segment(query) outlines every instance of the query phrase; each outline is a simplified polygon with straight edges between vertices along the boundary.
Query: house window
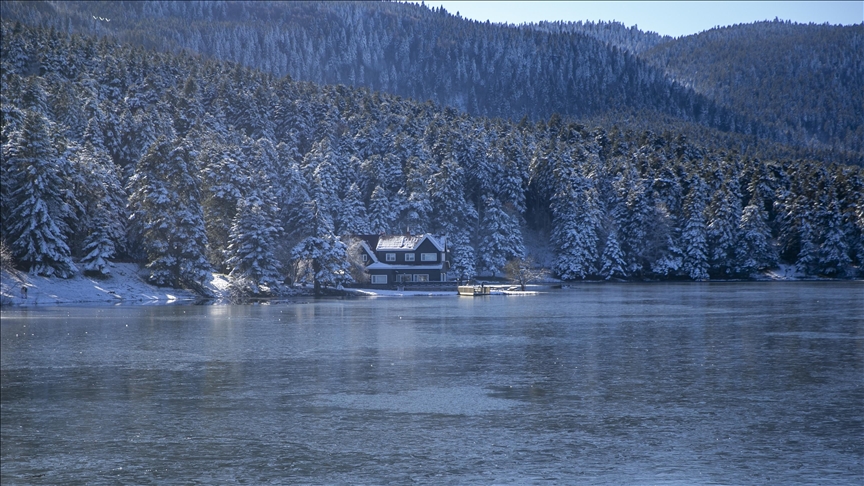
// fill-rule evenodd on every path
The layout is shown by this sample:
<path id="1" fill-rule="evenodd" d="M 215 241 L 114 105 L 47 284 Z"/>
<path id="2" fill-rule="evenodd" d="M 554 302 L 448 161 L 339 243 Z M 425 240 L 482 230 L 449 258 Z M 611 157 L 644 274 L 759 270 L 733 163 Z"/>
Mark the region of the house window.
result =
<path id="1" fill-rule="evenodd" d="M 437 254 L 435 253 L 422 253 L 421 256 L 421 261 L 428 262 L 432 262 L 437 261 Z"/>
<path id="2" fill-rule="evenodd" d="M 414 274 L 414 281 L 417 282 L 429 282 L 429 275 L 427 274 Z"/>
<path id="3" fill-rule="evenodd" d="M 395 262 L 396 260 L 396 254 L 394 253 L 386 253 L 386 261 L 389 262 Z"/>
<path id="4" fill-rule="evenodd" d="M 443 272 L 441 274 L 441 280 L 442 282 L 446 282 L 447 280 L 447 274 Z"/>
<path id="5" fill-rule="evenodd" d="M 371 275 L 371 283 L 374 284 L 387 284 L 387 275 Z"/>
<path id="6" fill-rule="evenodd" d="M 397 276 L 397 282 L 411 282 L 412 280 L 412 275 L 408 274 L 400 274 L 398 275 Z"/>
<path id="7" fill-rule="evenodd" d="M 362 260 L 363 262 L 367 262 L 368 260 L 368 255 L 364 253 L 363 255 L 362 253 Z"/>
<path id="8" fill-rule="evenodd" d="M 407 253 L 403 256 L 405 256 L 405 261 L 408 262 L 414 262 L 415 260 L 415 254 L 411 253 Z"/>

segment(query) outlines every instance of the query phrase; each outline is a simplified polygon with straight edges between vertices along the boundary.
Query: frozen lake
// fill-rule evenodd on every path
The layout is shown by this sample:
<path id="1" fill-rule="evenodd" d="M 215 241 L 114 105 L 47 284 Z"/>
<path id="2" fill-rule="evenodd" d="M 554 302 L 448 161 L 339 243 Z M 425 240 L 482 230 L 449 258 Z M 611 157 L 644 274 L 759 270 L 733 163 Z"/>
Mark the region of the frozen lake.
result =
<path id="1" fill-rule="evenodd" d="M 4 484 L 163 484 L 167 483 L 330 484 L 864 484 L 864 285 L 860 282 L 780 282 L 776 283 L 588 284 L 532 296 L 366 298 L 252 306 L 140 306 L 3 309 L 0 330 L 0 362 L 2 366 L 0 483 Z"/>

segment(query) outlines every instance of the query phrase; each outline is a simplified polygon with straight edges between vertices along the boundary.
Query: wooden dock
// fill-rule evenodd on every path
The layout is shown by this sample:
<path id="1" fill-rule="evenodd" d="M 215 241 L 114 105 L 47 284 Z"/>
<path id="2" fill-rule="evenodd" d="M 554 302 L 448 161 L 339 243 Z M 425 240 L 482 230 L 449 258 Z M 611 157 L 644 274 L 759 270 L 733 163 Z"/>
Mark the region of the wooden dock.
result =
<path id="1" fill-rule="evenodd" d="M 456 287 L 460 296 L 471 296 L 490 295 L 491 291 L 491 287 L 483 285 L 464 285 Z"/>

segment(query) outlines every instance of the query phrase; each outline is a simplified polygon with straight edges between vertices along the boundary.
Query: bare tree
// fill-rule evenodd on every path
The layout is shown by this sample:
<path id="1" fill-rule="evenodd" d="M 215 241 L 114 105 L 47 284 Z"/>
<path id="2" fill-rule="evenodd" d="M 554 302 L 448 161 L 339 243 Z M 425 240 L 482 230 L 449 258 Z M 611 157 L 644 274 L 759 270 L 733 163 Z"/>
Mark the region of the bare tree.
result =
<path id="1" fill-rule="evenodd" d="M 370 278 L 368 273 L 366 271 L 366 265 L 362 258 L 365 251 L 363 248 L 362 241 L 358 238 L 351 238 L 348 242 L 347 250 L 346 253 L 349 266 L 349 272 L 356 283 L 364 283 L 368 282 Z"/>
<path id="2" fill-rule="evenodd" d="M 519 284 L 522 291 L 526 291 L 526 285 L 544 278 L 548 275 L 548 270 L 537 265 L 532 257 L 510 259 L 504 267 L 504 272 L 508 279 Z"/>

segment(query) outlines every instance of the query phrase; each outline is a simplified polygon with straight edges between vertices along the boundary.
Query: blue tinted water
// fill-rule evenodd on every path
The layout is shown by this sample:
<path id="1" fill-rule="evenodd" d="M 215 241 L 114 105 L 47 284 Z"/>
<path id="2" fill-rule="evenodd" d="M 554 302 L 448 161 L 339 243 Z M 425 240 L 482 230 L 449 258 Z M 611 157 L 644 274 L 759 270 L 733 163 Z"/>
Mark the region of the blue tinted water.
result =
<path id="1" fill-rule="evenodd" d="M 863 484 L 864 473 L 864 286 L 857 282 L 796 282 L 790 283 L 636 284 L 587 285 L 526 297 L 424 297 L 313 301 L 266 306 L 68 307 L 3 309 L 0 327 L 1 409 L 0 479 L 3 484 L 149 484 L 158 483 L 349 484 Z"/>

